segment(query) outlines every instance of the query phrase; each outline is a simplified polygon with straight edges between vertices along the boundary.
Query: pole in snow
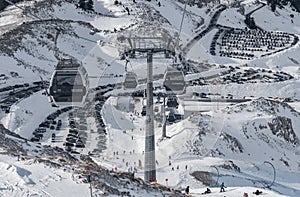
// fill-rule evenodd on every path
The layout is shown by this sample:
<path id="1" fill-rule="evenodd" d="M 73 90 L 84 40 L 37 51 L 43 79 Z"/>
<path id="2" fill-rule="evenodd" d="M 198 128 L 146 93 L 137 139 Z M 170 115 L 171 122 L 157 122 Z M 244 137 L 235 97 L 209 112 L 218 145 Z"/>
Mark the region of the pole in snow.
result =
<path id="1" fill-rule="evenodd" d="M 89 183 L 90 195 L 92 197 L 92 184 L 91 177 L 91 173 L 89 173 L 86 178 L 87 183 Z"/>
<path id="2" fill-rule="evenodd" d="M 163 138 L 167 137 L 166 132 L 166 113 L 165 115 L 166 111 L 165 113 L 166 100 L 165 102 L 166 98 L 166 94 L 163 94 L 163 111 L 162 109 L 163 113 L 163 119 L 162 134 L 162 138 Z"/>
<path id="3" fill-rule="evenodd" d="M 149 182 L 151 183 L 155 183 L 156 181 L 156 173 L 155 152 L 155 141 L 154 126 L 154 122 L 153 101 L 153 53 L 151 50 L 147 52 L 147 90 L 146 88 L 147 93 L 147 97 L 146 116 L 146 125 L 145 146 L 145 165 L 144 176 L 144 180 Z"/>

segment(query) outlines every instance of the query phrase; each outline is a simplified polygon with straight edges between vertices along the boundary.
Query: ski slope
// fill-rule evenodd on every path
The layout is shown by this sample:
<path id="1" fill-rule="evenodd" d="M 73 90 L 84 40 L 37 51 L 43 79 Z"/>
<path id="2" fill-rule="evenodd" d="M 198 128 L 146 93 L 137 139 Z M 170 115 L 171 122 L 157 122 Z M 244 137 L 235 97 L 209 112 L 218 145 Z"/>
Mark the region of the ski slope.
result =
<path id="1" fill-rule="evenodd" d="M 243 68 L 266 68 L 276 71 L 284 71 L 296 77 L 292 80 L 275 83 L 256 83 L 191 86 L 187 88 L 185 97 L 190 99 L 193 92 L 227 95 L 231 94 L 236 98 L 248 97 L 255 100 L 241 105 L 222 104 L 217 102 L 205 105 L 198 102 L 185 102 L 180 100 L 180 110 L 194 110 L 193 114 L 188 114 L 183 121 L 167 126 L 167 138 L 161 139 L 162 128 L 159 122 L 155 123 L 157 180 L 159 184 L 179 190 L 183 193 L 189 184 L 191 196 L 201 196 L 208 186 L 213 192 L 207 196 L 228 196 L 239 197 L 246 193 L 250 195 L 258 189 L 262 191 L 264 196 L 300 196 L 299 165 L 299 145 L 294 145 L 280 137 L 274 135 L 267 125 L 277 117 L 286 117 L 291 119 L 296 137 L 300 138 L 299 125 L 299 116 L 294 116 L 290 109 L 275 105 L 276 114 L 270 114 L 253 105 L 259 97 L 280 99 L 291 98 L 295 101 L 288 104 L 299 113 L 300 108 L 299 43 L 289 49 L 273 55 L 249 61 L 210 55 L 209 50 L 213 37 L 218 30 L 214 28 L 195 44 L 187 54 L 186 60 L 211 64 L 211 68 L 204 72 L 186 75 L 186 81 L 191 81 L 197 78 L 221 74 L 225 69 L 217 69 L 218 65 L 239 66 Z M 41 76 L 48 82 L 57 62 L 57 54 L 61 57 L 74 57 L 82 61 L 90 77 L 91 88 L 112 83 L 123 83 L 125 71 L 125 60 L 119 60 L 121 47 L 118 38 L 126 30 L 135 32 L 137 27 L 145 22 L 163 27 L 173 35 L 180 32 L 179 48 L 184 46 L 208 26 L 211 18 L 217 7 L 213 2 L 201 8 L 187 5 L 181 33 L 180 29 L 184 5 L 178 1 L 169 0 L 161 1 L 161 6 L 155 1 L 150 2 L 138 0 L 136 4 L 129 0 L 123 0 L 121 5 L 114 5 L 114 1 L 104 0 L 94 0 L 95 13 L 85 11 L 65 1 L 34 8 L 34 1 L 19 4 L 29 6 L 43 19 L 56 19 L 49 23 L 41 23 L 12 6 L 0 13 L 0 38 L 4 47 L 0 51 L 0 73 L 6 75 L 0 79 L 0 88 L 18 84 L 39 81 Z M 117 96 L 130 91 L 115 88 L 101 110 L 107 133 L 107 147 L 100 156 L 90 156 L 96 163 L 110 170 L 114 169 L 118 172 L 135 172 L 135 177 L 144 178 L 145 116 L 140 115 L 144 101 L 143 97 L 129 98 Z M 90 196 L 89 185 L 82 182 L 85 177 L 76 177 L 70 169 L 50 167 L 32 160 L 17 161 L 17 157 L 7 156 L 3 150 L 0 159 L 0 196 Z M 9 130 L 25 138 L 30 139 L 34 130 L 46 117 L 57 109 L 50 106 L 43 90 L 13 104 L 8 113 L 0 112 L 0 122 Z M 283 31 L 300 35 L 299 22 L 300 15 L 288 7 L 274 13 L 266 6 L 253 14 L 257 26 L 269 31 Z M 219 17 L 218 24 L 238 28 L 245 28 L 244 17 L 236 8 L 230 7 L 231 1 L 227 1 L 228 7 Z M 131 59 L 127 69 L 136 73 L 140 82 L 146 79 L 146 59 L 141 57 L 136 59 Z M 173 61 L 159 56 L 154 59 L 154 75 L 162 76 L 167 68 Z M 89 132 L 86 148 L 76 150 L 84 156 L 97 147 L 98 137 L 95 133 Z M 212 178 L 210 186 L 205 185 L 203 180 L 197 181 L 192 172 L 209 172 Z M 147 192 L 135 186 L 132 194 L 139 196 L 163 196 L 158 192 Z M 241 1 L 246 13 L 258 7 L 254 0 Z M 263 161 L 270 161 L 274 164 L 277 174 L 275 183 L 269 190 L 266 185 L 271 183 L 273 176 L 272 168 Z M 40 145 L 63 147 L 63 141 L 52 144 L 49 133 Z M 68 131 L 68 117 L 65 113 L 61 118 L 65 123 L 59 134 L 65 138 Z M 87 117 L 89 131 L 96 131 L 95 118 Z M 225 194 L 218 191 L 221 181 L 227 186 Z M 240 171 L 225 168 L 233 164 L 239 167 Z M 103 191 L 95 190 L 98 196 L 103 195 Z M 126 6 L 130 7 L 130 16 L 125 10 Z M 235 139 L 241 144 L 242 150 L 237 146 Z M 160 86 L 162 78 L 154 83 Z M 259 124 L 268 128 L 259 130 Z M 145 87 L 144 83 L 138 86 L 141 90 Z M 134 109 L 130 109 L 129 103 L 133 103 Z M 0 93 L 1 99 L 8 95 Z M 270 107 L 260 103 L 261 108 Z M 289 14 L 294 14 L 293 23 Z M 245 137 L 245 128 L 250 139 Z M 60 34 L 57 30 L 56 26 L 62 29 Z M 161 105 L 154 104 L 160 111 Z M 204 109 L 209 112 L 199 113 Z M 219 169 L 219 176 L 214 168 Z M 12 72 L 19 73 L 16 77 Z M 15 33 L 9 35 L 13 29 Z"/>

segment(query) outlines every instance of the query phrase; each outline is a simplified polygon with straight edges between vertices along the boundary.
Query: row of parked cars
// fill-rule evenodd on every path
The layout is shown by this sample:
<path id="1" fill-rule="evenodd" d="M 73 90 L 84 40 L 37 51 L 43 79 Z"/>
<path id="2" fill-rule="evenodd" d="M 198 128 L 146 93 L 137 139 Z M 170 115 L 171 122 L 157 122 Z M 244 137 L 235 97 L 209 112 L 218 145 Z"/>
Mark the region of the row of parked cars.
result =
<path id="1" fill-rule="evenodd" d="M 115 85 L 109 84 L 110 85 L 105 85 L 97 87 L 95 90 L 97 95 L 94 100 L 95 101 L 93 110 L 90 113 L 94 116 L 96 124 L 96 129 L 98 130 L 94 131 L 98 134 L 97 141 L 97 148 L 94 149 L 89 152 L 90 155 L 98 155 L 102 153 L 102 151 L 106 149 L 107 147 L 106 140 L 107 142 L 107 135 L 106 126 L 103 118 L 101 112 L 103 106 L 108 98 L 106 94 L 113 90 L 115 87 Z"/>
<path id="2" fill-rule="evenodd" d="M 0 92 L 4 92 L 8 91 L 8 96 L 4 96 L 6 97 L 1 101 L 1 110 L 5 112 L 5 113 L 9 113 L 10 111 L 10 107 L 15 103 L 20 100 L 30 96 L 32 94 L 41 90 L 42 88 L 41 86 L 37 86 L 29 87 L 29 84 L 25 83 L 26 84 L 22 84 L 13 86 L 8 86 L 3 88 L 2 87 Z M 23 89 L 20 89 L 21 88 Z"/>
<path id="3" fill-rule="evenodd" d="M 68 122 L 68 133 L 65 139 L 66 140 L 64 144 L 65 148 L 67 151 L 71 151 L 73 147 L 78 148 L 85 148 L 85 146 L 87 138 L 87 125 L 85 113 L 83 110 L 83 109 L 78 108 L 80 109 L 75 109 L 74 111 L 69 113 Z"/>
<path id="4" fill-rule="evenodd" d="M 44 136 L 44 133 L 49 132 L 51 131 L 49 130 L 56 130 L 56 131 L 60 130 L 60 129 L 62 125 L 62 120 L 60 119 L 56 120 L 61 114 L 66 112 L 72 109 L 72 107 L 66 107 L 62 109 L 59 109 L 53 113 L 47 116 L 45 120 L 41 123 L 39 124 L 38 128 L 37 128 L 33 131 L 33 135 L 31 139 L 29 139 L 33 142 L 40 142 L 41 138 L 42 140 Z M 52 141 L 56 140 L 54 138 L 56 137 L 52 137 Z M 51 132 L 54 133 L 54 131 Z"/>
<path id="5" fill-rule="evenodd" d="M 246 83 L 251 83 L 259 81 L 260 82 L 278 82 L 293 79 L 293 76 L 285 72 L 279 71 L 274 71 L 267 69 L 255 69 L 251 68 L 247 69 L 242 69 L 239 67 L 234 67 L 230 66 L 229 69 L 220 73 L 220 78 L 219 82 L 222 83 L 241 83 L 239 84 Z"/>
<path id="6" fill-rule="evenodd" d="M 87 141 L 87 132 L 95 132 L 90 129 L 88 131 L 87 121 L 87 117 L 94 116 L 96 123 L 96 128 L 97 128 L 96 132 L 98 133 L 97 146 L 94 150 L 90 151 L 90 154 L 98 154 L 102 152 L 102 151 L 106 149 L 106 142 L 107 138 L 106 136 L 107 132 L 106 130 L 104 121 L 101 112 L 103 106 L 107 98 L 103 95 L 110 91 L 114 89 L 112 85 L 105 86 L 100 86 L 94 89 L 96 92 L 94 100 L 94 103 L 86 103 L 84 107 L 76 109 L 72 112 L 69 113 L 68 133 L 66 137 L 65 148 L 68 151 L 74 152 L 73 148 L 84 148 Z"/>
<path id="7" fill-rule="evenodd" d="M 108 92 L 113 90 L 114 88 L 114 86 L 108 86 L 110 87 L 106 87 L 103 89 L 99 89 L 97 94 L 100 95 L 99 97 L 95 98 L 95 106 L 93 112 L 94 117 L 96 122 L 97 134 L 98 132 L 97 148 L 96 148 L 89 153 L 92 155 L 97 155 L 101 153 L 102 153 L 102 151 L 106 149 L 107 143 L 106 145 L 107 138 L 106 134 L 107 136 L 106 126 L 104 122 L 103 118 L 101 114 L 101 111 L 104 104 L 107 99 L 108 98 L 104 95 Z"/>
<path id="8" fill-rule="evenodd" d="M 13 86 L 8 86 L 1 88 L 0 87 L 0 92 L 13 91 L 20 88 L 29 87 L 29 83 L 25 83 L 23 84 L 17 84 Z"/>

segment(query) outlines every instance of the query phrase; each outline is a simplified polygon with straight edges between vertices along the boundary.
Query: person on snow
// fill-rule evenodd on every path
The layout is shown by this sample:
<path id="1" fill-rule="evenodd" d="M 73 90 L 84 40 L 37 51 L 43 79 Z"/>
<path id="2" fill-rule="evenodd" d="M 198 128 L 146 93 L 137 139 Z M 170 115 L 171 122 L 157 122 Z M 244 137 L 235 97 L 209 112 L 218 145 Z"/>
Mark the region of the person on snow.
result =
<path id="1" fill-rule="evenodd" d="M 201 194 L 210 194 L 211 192 L 211 191 L 208 187 L 207 190 L 203 193 Z"/>
<path id="2" fill-rule="evenodd" d="M 220 190 L 220 192 L 225 192 L 225 189 L 223 188 L 226 188 L 224 184 L 224 182 L 222 182 Z"/>
<path id="3" fill-rule="evenodd" d="M 253 194 L 258 195 L 262 194 L 262 191 L 256 190 L 257 191 L 253 192 Z"/>
<path id="4" fill-rule="evenodd" d="M 189 186 L 187 186 L 185 190 L 186 194 L 189 194 Z"/>
<path id="5" fill-rule="evenodd" d="M 126 7 L 125 9 L 127 12 L 129 16 L 130 14 L 130 12 L 128 7 Z"/>

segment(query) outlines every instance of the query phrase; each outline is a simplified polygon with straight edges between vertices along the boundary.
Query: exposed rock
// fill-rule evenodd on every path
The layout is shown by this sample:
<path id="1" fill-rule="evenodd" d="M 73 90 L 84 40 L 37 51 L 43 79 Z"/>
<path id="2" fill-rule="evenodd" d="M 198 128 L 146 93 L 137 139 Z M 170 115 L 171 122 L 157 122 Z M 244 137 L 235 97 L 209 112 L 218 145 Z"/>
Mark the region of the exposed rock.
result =
<path id="1" fill-rule="evenodd" d="M 230 161 L 224 161 L 226 162 L 222 165 L 220 165 L 217 167 L 223 168 L 229 170 L 233 170 L 239 172 L 240 172 L 240 168 L 235 164 L 234 165 L 233 161 L 229 160 Z"/>
<path id="2" fill-rule="evenodd" d="M 204 184 L 204 185 L 209 186 L 212 184 L 212 178 L 213 174 L 209 172 L 205 171 L 193 171 L 195 172 L 191 173 L 192 176 L 196 178 L 196 179 Z"/>
<path id="3" fill-rule="evenodd" d="M 286 141 L 291 143 L 295 145 L 297 145 L 299 144 L 299 140 L 296 135 L 293 129 L 293 127 L 291 119 L 286 117 L 279 116 L 275 118 L 269 123 L 268 124 L 273 134 L 279 137 L 281 137 Z"/>
<path id="4" fill-rule="evenodd" d="M 21 144 L 18 140 L 25 142 L 27 141 L 27 140 L 14 133 L 13 133 L 8 130 L 1 124 L 0 125 L 0 148 L 6 151 L 6 154 L 15 156 L 20 155 L 25 155 L 27 154 L 25 150 L 23 148 Z M 15 140 L 12 139 L 15 138 Z"/>
<path id="5" fill-rule="evenodd" d="M 224 132 L 221 135 L 221 136 L 226 143 L 227 141 L 227 148 L 231 150 L 232 152 L 243 153 L 243 148 L 242 144 L 238 141 L 238 139 Z"/>

